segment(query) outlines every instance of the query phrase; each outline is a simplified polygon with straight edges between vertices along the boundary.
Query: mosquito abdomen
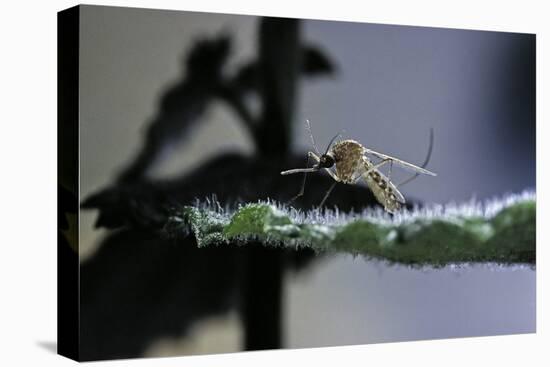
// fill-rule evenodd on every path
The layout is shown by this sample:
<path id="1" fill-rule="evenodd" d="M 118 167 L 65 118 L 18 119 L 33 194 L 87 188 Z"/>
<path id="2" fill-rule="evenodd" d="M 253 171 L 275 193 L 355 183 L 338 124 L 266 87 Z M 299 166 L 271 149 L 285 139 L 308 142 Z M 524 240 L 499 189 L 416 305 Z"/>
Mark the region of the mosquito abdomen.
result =
<path id="1" fill-rule="evenodd" d="M 364 178 L 368 187 L 373 193 L 378 202 L 383 205 L 385 210 L 392 213 L 399 209 L 404 202 L 401 195 L 397 191 L 395 187 L 382 173 L 375 169 L 365 174 Z"/>

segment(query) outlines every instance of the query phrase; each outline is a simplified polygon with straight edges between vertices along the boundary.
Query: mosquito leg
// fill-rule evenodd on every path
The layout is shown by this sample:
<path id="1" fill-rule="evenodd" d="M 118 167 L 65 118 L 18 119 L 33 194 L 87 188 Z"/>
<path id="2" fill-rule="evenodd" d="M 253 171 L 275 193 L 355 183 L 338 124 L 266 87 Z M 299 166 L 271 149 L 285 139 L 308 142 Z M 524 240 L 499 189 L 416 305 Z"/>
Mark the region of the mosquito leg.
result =
<path id="1" fill-rule="evenodd" d="M 314 153 L 310 151 L 308 153 L 308 157 L 310 157 L 314 159 L 318 164 L 320 160 L 319 156 L 318 156 Z"/>
<path id="2" fill-rule="evenodd" d="M 383 160 L 382 161 L 375 164 L 362 173 L 362 175 L 367 174 L 372 171 L 381 167 L 389 162 L 392 162 L 392 160 L 388 158 L 387 158 Z"/>
<path id="3" fill-rule="evenodd" d="M 323 199 L 319 205 L 319 208 L 323 208 L 322 207 L 329 196 L 331 192 L 334 188 L 338 182 L 336 181 L 335 180 L 327 191 Z"/>
<path id="4" fill-rule="evenodd" d="M 433 128 L 430 128 L 429 146 L 427 155 L 424 162 L 421 166 L 421 168 L 425 168 L 428 164 L 430 160 L 433 148 L 434 136 Z M 412 181 L 418 177 L 420 173 L 415 174 L 404 181 L 395 186 L 400 187 Z"/>
<path id="5" fill-rule="evenodd" d="M 293 197 L 289 200 L 289 202 L 293 202 L 294 201 L 298 198 L 302 196 L 303 196 L 304 193 L 307 176 L 307 172 L 304 172 L 304 175 L 302 183 L 301 188 L 298 194 Z M 306 164 L 305 167 L 308 168 L 309 168 L 309 160 L 310 158 L 308 153 L 306 160 Z"/>
<path id="6" fill-rule="evenodd" d="M 389 166 L 387 180 L 388 186 L 391 187 L 391 178 L 393 163 L 393 161 L 390 161 L 390 165 Z M 388 195 L 385 195 L 385 202 L 386 200 L 385 208 L 387 207 L 389 203 L 389 199 Z M 386 188 L 387 190 L 388 188 L 388 187 Z"/>
<path id="7" fill-rule="evenodd" d="M 325 170 L 336 182 L 340 182 L 340 179 L 331 169 L 325 168 Z"/>
<path id="8" fill-rule="evenodd" d="M 386 159 L 378 163 L 367 169 L 365 168 L 366 164 L 356 173 L 354 177 L 352 177 L 352 182 L 355 183 L 364 175 L 367 174 L 372 171 L 391 161 L 391 159 Z"/>
<path id="9" fill-rule="evenodd" d="M 351 181 L 354 185 L 363 175 L 367 170 L 366 167 L 367 167 L 367 163 L 363 159 L 363 163 L 359 168 L 354 174 L 351 180 Z"/>
<path id="10" fill-rule="evenodd" d="M 368 171 L 363 167 L 363 168 L 357 171 L 354 177 L 352 177 L 352 182 L 355 183 Z"/>

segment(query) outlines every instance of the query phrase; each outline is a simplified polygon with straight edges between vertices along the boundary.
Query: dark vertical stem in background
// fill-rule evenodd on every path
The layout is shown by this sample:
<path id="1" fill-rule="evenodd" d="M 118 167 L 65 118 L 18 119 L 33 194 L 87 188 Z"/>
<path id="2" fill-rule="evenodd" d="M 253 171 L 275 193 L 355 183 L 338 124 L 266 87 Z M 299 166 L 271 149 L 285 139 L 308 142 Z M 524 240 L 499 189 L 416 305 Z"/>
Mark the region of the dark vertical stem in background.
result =
<path id="1" fill-rule="evenodd" d="M 257 144 L 260 156 L 282 158 L 290 153 L 292 120 L 295 104 L 297 78 L 300 64 L 299 31 L 299 21 L 295 19 L 263 18 L 260 27 L 260 57 L 259 61 L 260 89 L 263 109 L 257 135 L 258 139 Z M 258 244 L 250 247 L 244 284 L 243 317 L 245 332 L 245 350 L 274 349 L 282 347 L 281 321 L 283 284 L 283 253 L 281 249 L 271 248 Z"/>
<path id="2" fill-rule="evenodd" d="M 244 344 L 246 350 L 274 349 L 281 348 L 282 344 L 281 322 L 282 294 L 282 250 L 278 248 L 271 248 L 255 242 L 248 249 L 248 256 L 247 271 L 245 275 L 243 318 L 245 340 Z"/>
<path id="3" fill-rule="evenodd" d="M 291 141 L 291 126 L 295 103 L 297 77 L 301 60 L 301 55 L 299 41 L 299 20 L 295 19 L 271 18 L 263 18 L 260 27 L 259 50 L 260 92 L 263 103 L 262 117 L 258 133 L 258 147 L 262 156 L 283 156 L 289 153 Z"/>

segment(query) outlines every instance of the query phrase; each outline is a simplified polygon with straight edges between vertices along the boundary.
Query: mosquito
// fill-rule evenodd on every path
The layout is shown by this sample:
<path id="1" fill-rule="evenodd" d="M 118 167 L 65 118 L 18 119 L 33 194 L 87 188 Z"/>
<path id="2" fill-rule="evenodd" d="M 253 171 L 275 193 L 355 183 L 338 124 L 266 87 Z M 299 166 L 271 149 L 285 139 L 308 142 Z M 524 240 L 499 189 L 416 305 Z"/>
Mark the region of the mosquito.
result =
<path id="1" fill-rule="evenodd" d="M 329 188 L 319 206 L 322 207 L 337 183 L 350 184 L 356 184 L 359 180 L 363 179 L 378 201 L 388 213 L 394 213 L 406 203 L 405 199 L 397 188 L 413 180 L 421 174 L 435 176 L 436 174 L 424 168 L 429 161 L 433 145 L 433 129 L 430 129 L 430 144 L 427 158 L 421 167 L 412 164 L 397 158 L 367 148 L 357 141 L 349 139 L 334 142 L 341 134 L 336 135 L 332 138 L 323 154 L 319 152 L 312 132 L 310 122 L 306 119 L 306 125 L 315 152 L 308 151 L 306 168 L 300 168 L 283 171 L 280 175 L 286 175 L 298 173 L 304 173 L 304 178 L 301 190 L 291 201 L 303 195 L 306 181 L 307 173 L 324 170 L 334 179 L 334 183 Z M 398 185 L 391 182 L 393 163 L 416 174 Z M 380 168 L 389 165 L 387 176 L 382 173 Z M 366 155 L 373 156 L 381 160 L 376 163 Z M 312 167 L 308 167 L 310 158 L 316 162 Z"/>

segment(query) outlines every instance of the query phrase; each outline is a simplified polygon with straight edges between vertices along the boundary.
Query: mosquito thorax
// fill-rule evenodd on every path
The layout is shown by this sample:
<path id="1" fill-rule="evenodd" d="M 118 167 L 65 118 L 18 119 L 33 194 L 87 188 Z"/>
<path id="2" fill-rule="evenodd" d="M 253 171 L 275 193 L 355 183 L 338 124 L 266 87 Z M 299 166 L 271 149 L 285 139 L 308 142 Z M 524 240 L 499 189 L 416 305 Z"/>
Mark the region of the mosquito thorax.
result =
<path id="1" fill-rule="evenodd" d="M 324 154 L 320 157 L 319 166 L 319 167 L 324 168 L 328 168 L 332 167 L 335 163 L 335 160 L 333 156 L 331 155 L 327 153 L 328 154 Z"/>

